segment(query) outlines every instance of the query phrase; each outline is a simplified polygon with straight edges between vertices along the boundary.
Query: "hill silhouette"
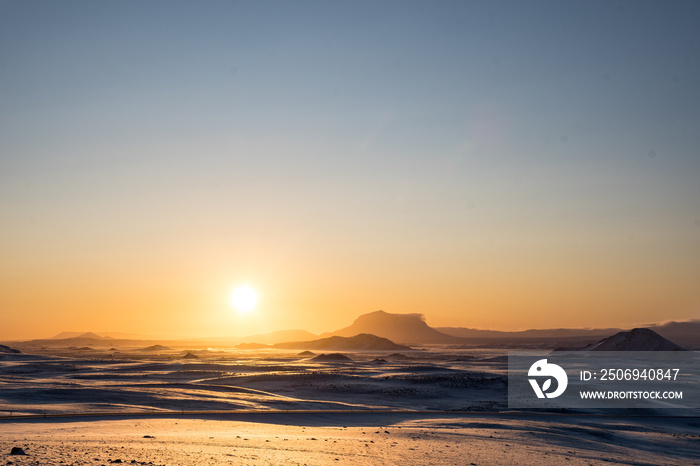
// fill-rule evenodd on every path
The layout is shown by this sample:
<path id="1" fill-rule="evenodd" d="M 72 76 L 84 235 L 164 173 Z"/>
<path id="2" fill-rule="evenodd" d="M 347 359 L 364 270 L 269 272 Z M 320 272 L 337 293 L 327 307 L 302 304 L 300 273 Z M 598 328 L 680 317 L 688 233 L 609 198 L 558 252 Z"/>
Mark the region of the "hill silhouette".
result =
<path id="1" fill-rule="evenodd" d="M 678 345 L 663 337 L 654 331 L 646 328 L 636 328 L 629 331 L 620 332 L 603 339 L 599 342 L 591 347 L 582 348 L 585 350 L 592 351 L 685 351 L 685 349 Z"/>
<path id="2" fill-rule="evenodd" d="M 691 321 L 679 322 L 674 321 L 649 327 L 663 337 L 676 343 L 684 347 L 694 349 L 700 349 L 700 321 L 692 320 Z"/>
<path id="3" fill-rule="evenodd" d="M 436 330 L 449 335 L 476 340 L 505 340 L 547 339 L 558 338 L 586 337 L 599 338 L 623 330 L 619 328 L 598 328 L 594 329 L 578 328 L 531 329 L 519 331 L 503 331 L 479 329 L 459 327 L 436 327 Z"/>
<path id="4" fill-rule="evenodd" d="M 163 345 L 157 344 L 144 348 L 140 349 L 140 351 L 162 351 L 171 350 L 171 348 Z"/>
<path id="5" fill-rule="evenodd" d="M 333 336 L 316 340 L 309 341 L 281 343 L 273 345 L 274 348 L 287 349 L 304 349 L 308 350 L 312 349 L 321 350 L 370 350 L 389 351 L 410 350 L 411 348 L 397 344 L 388 339 L 365 333 L 349 337 Z"/>
<path id="6" fill-rule="evenodd" d="M 313 361 L 326 362 L 354 362 L 351 358 L 343 354 L 337 353 L 332 353 L 330 354 L 322 354 L 312 358 Z"/>
<path id="7" fill-rule="evenodd" d="M 85 332 L 69 332 L 65 331 L 67 332 L 62 332 L 50 338 L 53 339 L 60 339 L 75 338 L 83 334 Z"/>
<path id="8" fill-rule="evenodd" d="M 20 353 L 22 352 L 18 350 L 4 345 L 0 345 L 0 353 L 12 353 L 17 354 L 15 353 Z"/>
<path id="9" fill-rule="evenodd" d="M 50 338 L 53 339 L 95 339 L 99 340 L 103 339 L 103 337 L 93 332 L 62 332 Z"/>
<path id="10" fill-rule="evenodd" d="M 464 339 L 442 333 L 428 326 L 422 314 L 392 314 L 381 310 L 360 316 L 349 326 L 326 335 L 342 336 L 346 337 L 363 333 L 370 334 L 385 338 L 397 343 L 406 345 L 415 344 L 436 344 L 465 343 Z"/>
<path id="11" fill-rule="evenodd" d="M 559 345 L 574 347 L 588 344 L 590 348 L 601 339 L 626 330 L 621 328 L 570 328 L 532 329 L 520 331 L 507 331 L 487 330 L 458 327 L 437 327 L 436 330 L 446 334 L 470 340 L 472 343 L 492 345 L 507 342 L 514 344 L 529 344 L 534 343 L 554 346 Z M 661 336 L 687 349 L 700 349 L 700 321 L 696 320 L 647 325 L 643 327 L 652 330 Z"/>

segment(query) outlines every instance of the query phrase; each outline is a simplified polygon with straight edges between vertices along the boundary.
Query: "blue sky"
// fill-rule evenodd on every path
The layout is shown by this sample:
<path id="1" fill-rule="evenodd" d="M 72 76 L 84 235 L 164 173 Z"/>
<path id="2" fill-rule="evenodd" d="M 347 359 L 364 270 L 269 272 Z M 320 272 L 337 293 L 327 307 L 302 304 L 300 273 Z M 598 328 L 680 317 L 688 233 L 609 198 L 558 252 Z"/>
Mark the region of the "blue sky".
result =
<path id="1" fill-rule="evenodd" d="M 111 302 L 114 294 L 137 295 L 145 278 L 128 267 L 164 278 L 141 293 L 152 297 L 121 303 L 157 315 L 169 309 L 180 317 L 169 331 L 184 331 L 187 313 L 213 308 L 224 282 L 250 278 L 270 295 L 265 313 L 281 327 L 318 315 L 318 332 L 380 307 L 395 312 L 425 312 L 436 324 L 508 328 L 559 326 L 625 325 L 638 322 L 698 317 L 700 266 L 700 32 L 700 8 L 693 2 L 280 2 L 56 2 L 4 1 L 0 3 L 0 200 L 3 295 L 0 306 L 17 315 L 38 316 L 55 306 L 55 321 L 79 322 L 87 308 Z M 99 278 L 105 289 L 86 301 L 78 291 Z M 137 318 L 105 320 L 112 330 L 131 330 Z M 211 335 L 221 327 L 203 324 L 192 331 Z M 312 283 L 329 291 L 324 299 L 299 298 L 319 292 Z M 176 300 L 172 288 L 198 290 Z M 576 316 L 552 323 L 567 308 Z"/>

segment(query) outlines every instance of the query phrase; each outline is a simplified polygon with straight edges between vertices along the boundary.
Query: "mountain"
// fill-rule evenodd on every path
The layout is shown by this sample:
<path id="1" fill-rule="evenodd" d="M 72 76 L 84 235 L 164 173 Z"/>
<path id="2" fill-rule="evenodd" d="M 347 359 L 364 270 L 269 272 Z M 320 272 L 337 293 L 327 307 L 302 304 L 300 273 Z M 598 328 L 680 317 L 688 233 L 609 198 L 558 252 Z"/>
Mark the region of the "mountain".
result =
<path id="1" fill-rule="evenodd" d="M 83 334 L 85 332 L 62 332 L 50 338 L 53 339 L 60 339 L 75 338 Z"/>
<path id="2" fill-rule="evenodd" d="M 74 338 L 85 339 L 96 339 L 100 340 L 104 338 L 92 332 L 86 332 Z"/>
<path id="3" fill-rule="evenodd" d="M 178 336 L 158 335 L 150 335 L 134 333 L 118 332 L 74 332 L 64 331 L 50 338 L 51 339 L 85 338 L 104 339 L 112 339 L 145 340 L 185 340 L 186 338 Z"/>
<path id="4" fill-rule="evenodd" d="M 333 336 L 311 341 L 292 342 L 280 343 L 273 345 L 274 348 L 285 349 L 296 349 L 336 350 L 352 351 L 367 350 L 388 351 L 409 350 L 412 348 L 396 344 L 388 339 L 369 334 L 360 334 L 350 337 Z"/>
<path id="5" fill-rule="evenodd" d="M 620 332 L 601 340 L 596 344 L 591 347 L 581 348 L 589 351 L 685 351 L 685 349 L 663 337 L 651 329 L 645 328 L 636 328 L 629 331 Z"/>
<path id="6" fill-rule="evenodd" d="M 359 316 L 352 325 L 325 335 L 343 336 L 347 337 L 360 334 L 370 334 L 385 338 L 401 344 L 434 344 L 467 343 L 464 339 L 442 333 L 428 326 L 422 314 L 392 314 L 380 310 Z"/>
<path id="7" fill-rule="evenodd" d="M 700 321 L 696 320 L 689 320 L 691 321 L 679 322 L 669 322 L 664 324 L 652 326 L 649 327 L 661 336 L 689 349 L 700 349 Z"/>
<path id="8" fill-rule="evenodd" d="M 96 333 L 92 332 L 62 332 L 50 338 L 53 340 L 78 339 L 91 339 L 100 340 L 112 337 L 105 336 L 105 334 L 100 335 Z"/>
<path id="9" fill-rule="evenodd" d="M 50 338 L 52 339 L 64 339 L 77 338 L 100 339 L 104 337 L 92 332 L 62 332 Z"/>
<path id="10" fill-rule="evenodd" d="M 596 329 L 569 329 L 565 328 L 549 329 L 532 329 L 521 331 L 506 331 L 486 330 L 458 327 L 436 327 L 436 330 L 446 334 L 462 338 L 466 338 L 483 340 L 490 339 L 543 339 L 581 337 L 601 337 L 623 330 L 618 328 Z"/>
<path id="11" fill-rule="evenodd" d="M 84 340 L 119 340 L 116 342 L 136 344 L 149 341 L 178 342 L 182 344 L 189 342 L 197 344 L 217 344 L 232 345 L 240 343 L 261 343 L 270 344 L 283 342 L 309 340 L 316 339 L 318 335 L 302 330 L 284 330 L 242 337 L 224 337 L 192 338 L 163 335 L 150 335 L 134 333 L 116 332 L 102 332 L 98 333 L 90 332 L 62 332 L 54 336 L 49 340 L 58 340 L 79 339 L 85 344 Z M 34 340 L 34 341 L 46 343 L 46 340 Z M 59 343 L 55 341 L 52 343 Z"/>

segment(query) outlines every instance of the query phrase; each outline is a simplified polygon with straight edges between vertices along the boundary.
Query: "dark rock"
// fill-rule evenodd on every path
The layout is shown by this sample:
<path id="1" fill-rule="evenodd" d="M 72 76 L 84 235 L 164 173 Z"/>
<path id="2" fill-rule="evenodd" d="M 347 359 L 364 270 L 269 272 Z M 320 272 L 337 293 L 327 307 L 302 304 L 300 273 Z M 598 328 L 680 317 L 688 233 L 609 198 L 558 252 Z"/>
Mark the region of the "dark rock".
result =
<path id="1" fill-rule="evenodd" d="M 18 447 L 13 447 L 11 450 L 10 455 L 27 455 L 27 454 L 22 448 Z"/>
<path id="2" fill-rule="evenodd" d="M 352 362 L 353 360 L 347 356 L 343 354 L 337 353 L 332 353 L 330 354 L 322 354 L 317 356 L 312 359 L 313 361 L 328 362 Z"/>

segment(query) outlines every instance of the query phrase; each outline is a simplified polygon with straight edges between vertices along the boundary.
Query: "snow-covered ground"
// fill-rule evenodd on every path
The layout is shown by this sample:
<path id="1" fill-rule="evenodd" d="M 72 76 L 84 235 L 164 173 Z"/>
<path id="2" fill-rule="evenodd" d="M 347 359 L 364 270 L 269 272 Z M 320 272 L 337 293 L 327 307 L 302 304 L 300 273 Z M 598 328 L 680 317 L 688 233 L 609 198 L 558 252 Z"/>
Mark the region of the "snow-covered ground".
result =
<path id="1" fill-rule="evenodd" d="M 0 358 L 0 460 L 6 464 L 108 464 L 121 462 L 131 464 L 551 464 L 700 464 L 700 420 L 694 412 L 680 417 L 656 416 L 638 417 L 609 412 L 567 414 L 514 412 L 507 409 L 506 353 L 501 350 L 463 350 L 433 347 L 399 354 L 371 352 L 348 353 L 351 362 L 318 362 L 293 350 L 231 351 L 224 350 L 192 351 L 200 359 L 182 359 L 190 350 L 166 350 L 146 353 L 137 350 L 101 351 L 71 349 L 39 355 L 3 354 Z M 22 447 L 28 456 L 8 455 L 13 447 Z"/>
<path id="2" fill-rule="evenodd" d="M 4 461 L 17 465 L 98 464 L 210 465 L 225 464 L 323 465 L 342 464 L 421 465 L 425 464 L 502 465 L 589 465 L 593 464 L 678 465 L 700 464 L 699 434 L 700 426 L 697 419 L 687 419 L 681 423 L 667 419 L 630 419 L 541 416 L 469 415 L 441 416 L 349 414 L 270 414 L 244 417 L 241 421 L 233 415 L 215 417 L 145 418 L 111 419 L 107 418 L 18 421 L 0 421 L 0 453 Z M 22 447 L 28 456 L 7 455 L 13 447 Z"/>
<path id="3" fill-rule="evenodd" d="M 405 354 L 379 353 L 351 353 L 349 362 L 318 362 L 311 356 L 300 356 L 295 352 L 268 351 L 227 353 L 209 351 L 199 359 L 183 359 L 180 352 L 171 351 L 159 354 L 79 355 L 3 355 L 0 364 L 0 415 L 89 413 L 94 412 L 134 412 L 251 409 L 408 409 L 431 410 L 490 410 L 506 408 L 506 360 L 497 353 L 481 353 L 422 351 Z"/>

